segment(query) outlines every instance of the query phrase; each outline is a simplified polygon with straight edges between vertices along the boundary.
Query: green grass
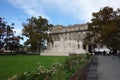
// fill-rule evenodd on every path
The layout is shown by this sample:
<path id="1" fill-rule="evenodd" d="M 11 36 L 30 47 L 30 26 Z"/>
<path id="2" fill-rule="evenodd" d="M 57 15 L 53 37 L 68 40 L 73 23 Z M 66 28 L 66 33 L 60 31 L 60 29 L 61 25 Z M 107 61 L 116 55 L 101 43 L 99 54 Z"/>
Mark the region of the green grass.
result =
<path id="1" fill-rule="evenodd" d="M 26 71 L 33 71 L 38 67 L 39 67 L 40 64 L 46 66 L 44 67 L 49 67 L 52 63 L 57 62 L 61 62 L 61 63 L 65 61 L 66 58 L 67 60 L 67 57 L 63 56 L 41 56 L 35 55 L 37 56 L 33 55 L 25 55 L 27 56 L 23 55 L 15 55 L 13 56 L 0 56 L 0 80 L 3 80 L 16 74 L 18 74 L 22 73 Z"/>

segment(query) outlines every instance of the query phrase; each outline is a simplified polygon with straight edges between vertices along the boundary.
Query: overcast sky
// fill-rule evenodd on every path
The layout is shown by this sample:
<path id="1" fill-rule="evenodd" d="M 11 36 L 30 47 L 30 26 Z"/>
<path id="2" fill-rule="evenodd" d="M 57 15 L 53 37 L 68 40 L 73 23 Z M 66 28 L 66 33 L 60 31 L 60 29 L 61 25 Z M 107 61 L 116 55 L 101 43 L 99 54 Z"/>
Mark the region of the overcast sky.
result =
<path id="1" fill-rule="evenodd" d="M 115 9 L 120 8 L 120 0 L 0 0 L 0 16 L 5 18 L 5 22 L 6 20 L 9 24 L 14 22 L 15 24 L 15 29 L 19 35 L 22 28 L 22 23 L 24 23 L 27 21 L 25 20 L 31 17 L 32 16 L 36 16 L 34 17 L 41 16 L 48 19 L 49 21 L 49 23 L 56 25 L 56 24 L 67 25 L 78 24 L 82 24 L 90 21 L 92 17 L 92 12 L 96 12 L 100 10 L 100 8 L 107 6 L 113 7 Z"/>

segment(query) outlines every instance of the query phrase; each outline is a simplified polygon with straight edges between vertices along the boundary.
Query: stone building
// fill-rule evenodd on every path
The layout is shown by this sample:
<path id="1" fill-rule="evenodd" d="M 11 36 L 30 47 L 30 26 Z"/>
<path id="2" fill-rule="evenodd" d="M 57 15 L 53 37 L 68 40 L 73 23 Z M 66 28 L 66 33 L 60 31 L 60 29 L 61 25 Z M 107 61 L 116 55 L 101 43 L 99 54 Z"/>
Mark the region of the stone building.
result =
<path id="1" fill-rule="evenodd" d="M 53 44 L 51 43 L 48 44 L 47 48 L 48 49 L 40 54 L 43 55 L 58 55 L 63 56 L 61 55 L 66 56 L 67 56 L 71 54 L 80 54 L 87 53 L 87 49 L 85 44 L 84 43 L 84 39 L 83 41 L 84 37 L 85 39 L 86 33 L 88 30 L 88 25 L 86 24 L 74 24 L 76 25 L 71 25 L 67 26 L 57 25 L 50 31 L 50 35 L 51 35 L 53 40 Z"/>

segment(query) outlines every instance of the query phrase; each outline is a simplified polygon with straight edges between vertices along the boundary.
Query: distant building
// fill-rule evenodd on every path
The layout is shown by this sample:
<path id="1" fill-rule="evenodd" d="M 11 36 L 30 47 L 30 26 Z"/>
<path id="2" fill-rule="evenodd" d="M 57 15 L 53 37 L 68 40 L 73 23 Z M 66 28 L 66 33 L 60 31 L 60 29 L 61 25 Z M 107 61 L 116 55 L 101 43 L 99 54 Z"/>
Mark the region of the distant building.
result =
<path id="1" fill-rule="evenodd" d="M 86 24 L 74 24 L 76 25 L 64 26 L 60 25 L 56 25 L 50 32 L 49 34 L 51 35 L 53 40 L 53 44 L 51 43 L 48 44 L 47 49 L 47 50 L 40 54 L 43 55 L 59 55 L 63 56 L 61 55 L 65 56 L 65 55 L 67 56 L 71 54 L 83 54 L 88 52 L 88 46 L 84 44 L 84 40 L 83 39 L 85 38 L 86 34 L 88 31 L 88 25 Z"/>

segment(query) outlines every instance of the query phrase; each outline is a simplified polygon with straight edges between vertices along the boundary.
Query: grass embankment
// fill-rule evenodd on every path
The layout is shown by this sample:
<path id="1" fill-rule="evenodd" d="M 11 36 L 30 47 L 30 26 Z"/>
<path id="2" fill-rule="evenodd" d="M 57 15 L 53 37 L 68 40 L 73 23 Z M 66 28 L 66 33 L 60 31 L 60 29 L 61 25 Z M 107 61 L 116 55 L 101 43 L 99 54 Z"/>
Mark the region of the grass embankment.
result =
<path id="1" fill-rule="evenodd" d="M 63 63 L 67 58 L 68 57 L 62 56 L 41 56 L 35 55 L 37 56 L 33 55 L 25 55 L 27 56 L 23 55 L 24 56 L 20 55 L 16 55 L 12 56 L 0 56 L 0 80 L 3 80 L 16 74 L 20 74 L 25 72 L 28 71 L 33 71 L 40 65 L 44 65 L 46 67 L 50 67 L 52 63 L 57 62 Z"/>

